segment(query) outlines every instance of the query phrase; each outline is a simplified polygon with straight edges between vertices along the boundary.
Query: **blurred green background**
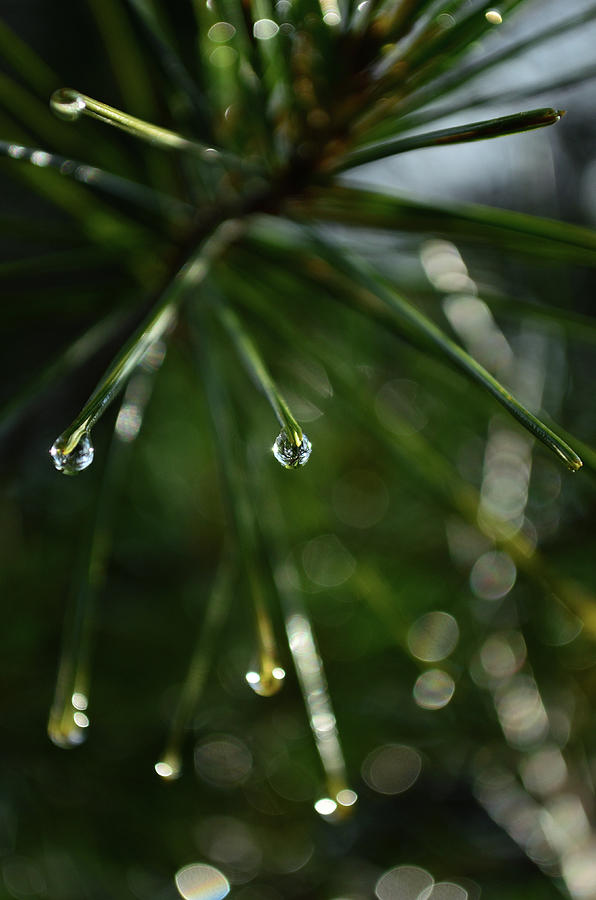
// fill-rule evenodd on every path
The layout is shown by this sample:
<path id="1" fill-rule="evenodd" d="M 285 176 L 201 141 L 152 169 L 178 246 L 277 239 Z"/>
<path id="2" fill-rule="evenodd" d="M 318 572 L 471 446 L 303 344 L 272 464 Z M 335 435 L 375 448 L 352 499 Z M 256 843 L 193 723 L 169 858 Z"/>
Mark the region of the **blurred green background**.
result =
<path id="1" fill-rule="evenodd" d="M 175 873 L 192 862 L 211 865 L 227 876 L 236 900 L 365 900 L 596 897 L 593 712 L 596 657 L 594 607 L 594 365 L 593 272 L 586 266 L 523 253 L 523 234 L 495 247 L 469 239 L 451 240 L 433 229 L 394 233 L 324 226 L 333 239 L 365 256 L 406 291 L 431 318 L 444 317 L 454 336 L 534 409 L 544 409 L 587 452 L 584 470 L 573 476 L 463 376 L 320 291 L 250 242 L 237 248 L 219 282 L 234 299 L 314 448 L 304 469 L 284 471 L 269 452 L 279 429 L 220 326 L 183 320 L 171 336 L 137 439 L 110 443 L 119 404 L 95 428 L 96 463 L 75 479 L 54 472 L 47 450 L 84 401 L 147 305 L 183 226 L 119 201 L 116 218 L 102 219 L 102 195 L 90 192 L 93 209 L 56 179 L 17 160 L 1 160 L 2 434 L 0 569 L 3 601 L 0 832 L 0 893 L 10 898 L 176 898 Z M 536 101 L 569 111 L 554 128 L 466 147 L 425 150 L 358 170 L 357 183 L 386 184 L 431 202 L 473 201 L 591 226 L 595 216 L 593 82 L 588 79 L 595 28 L 586 25 L 495 71 L 485 86 L 495 101 L 477 112 L 471 87 L 463 97 L 458 123 L 518 110 L 499 96 L 529 83 Z M 143 30 L 127 4 L 4 2 L 1 18 L 51 66 L 63 83 L 169 127 L 168 99 Z M 257 697 L 244 678 L 255 663 L 255 641 L 246 581 L 233 577 L 213 638 L 200 646 L 206 668 L 204 689 L 184 729 L 181 778 L 169 781 L 155 774 L 226 547 L 237 557 L 221 459 L 233 459 L 232 507 L 246 498 L 260 534 L 252 564 L 272 616 L 286 683 L 273 698 Z M 0 137 L 62 154 L 183 196 L 186 176 L 164 155 L 91 121 L 72 126 L 52 118 L 42 97 L 30 104 L 6 47 L 0 90 Z M 316 635 L 355 804 L 326 817 L 313 808 L 329 792 L 311 726 L 284 632 L 307 612 Z M 82 745 L 65 750 L 48 740 L 47 725 L 64 633 L 68 642 L 77 596 L 95 607 L 89 637 L 89 703 L 76 734 Z M 193 21 L 189 5 L 179 2 L 161 10 L 184 61 L 193 67 Z M 528 4 L 504 41 L 557 17 L 559 4 Z M 93 600 L 87 581 L 88 554 L 99 516 L 104 571 Z M 129 31 L 147 68 L 148 81 L 117 71 Z M 73 355 L 72 342 L 112 312 L 105 333 Z M 224 409 L 223 438 L 211 426 L 209 406 Z M 494 517 L 507 525 L 494 542 Z M 557 75 L 563 86 L 539 93 Z M 317 734 L 336 733 L 328 718 Z M 198 886 L 195 898 L 219 897 Z"/>

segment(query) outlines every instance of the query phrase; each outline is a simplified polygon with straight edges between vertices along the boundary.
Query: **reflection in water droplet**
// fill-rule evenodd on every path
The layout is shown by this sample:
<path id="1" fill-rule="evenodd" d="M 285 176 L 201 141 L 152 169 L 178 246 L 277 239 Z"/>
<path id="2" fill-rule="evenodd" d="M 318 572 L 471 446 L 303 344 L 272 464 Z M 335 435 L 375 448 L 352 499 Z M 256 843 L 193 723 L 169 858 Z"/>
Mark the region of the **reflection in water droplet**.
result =
<path id="1" fill-rule="evenodd" d="M 413 656 L 427 662 L 435 662 L 446 658 L 454 649 L 459 638 L 459 630 L 456 619 L 446 612 L 434 611 L 420 617 L 410 628 L 407 637 L 408 646 Z"/>
<path id="2" fill-rule="evenodd" d="M 383 874 L 378 880 L 375 886 L 375 894 L 378 900 L 418 900 L 422 893 L 432 888 L 434 880 L 430 873 L 423 869 L 415 866 L 405 865 L 393 868 Z"/>
<path id="3" fill-rule="evenodd" d="M 497 10 L 493 9 L 485 12 L 485 17 L 488 22 L 495 25 L 502 24 L 503 19 L 501 13 Z"/>
<path id="4" fill-rule="evenodd" d="M 175 876 L 176 887 L 184 900 L 221 900 L 230 892 L 230 884 L 222 872 L 212 866 L 204 864 L 190 864 L 179 870 Z"/>
<path id="5" fill-rule="evenodd" d="M 61 88 L 53 93 L 50 100 L 50 106 L 53 112 L 59 117 L 67 121 L 74 121 L 80 118 L 85 109 L 85 102 L 83 98 L 77 91 L 67 88 Z"/>
<path id="6" fill-rule="evenodd" d="M 421 772 L 422 762 L 420 755 L 414 748 L 404 745 L 390 744 L 376 748 L 365 759 L 362 766 L 362 774 L 365 781 L 371 788 L 379 793 L 390 795 L 401 793 L 413 785 Z"/>
<path id="7" fill-rule="evenodd" d="M 301 444 L 297 446 L 290 440 L 284 428 L 282 429 L 273 446 L 272 451 L 275 457 L 282 466 L 286 468 L 295 468 L 305 465 L 308 461 L 312 451 L 312 444 L 304 433 Z"/>
<path id="8" fill-rule="evenodd" d="M 413 690 L 414 699 L 418 706 L 430 710 L 436 710 L 442 708 L 448 704 L 452 698 L 455 691 L 455 684 L 453 678 L 447 672 L 437 669 L 432 669 L 421 674 L 416 681 Z"/>
<path id="9" fill-rule="evenodd" d="M 49 451 L 56 469 L 66 475 L 73 475 L 85 469 L 92 463 L 94 455 L 94 448 L 88 432 L 84 432 L 76 446 L 69 452 L 65 453 L 62 448 L 67 447 L 67 442 L 62 435 L 55 441 Z"/>

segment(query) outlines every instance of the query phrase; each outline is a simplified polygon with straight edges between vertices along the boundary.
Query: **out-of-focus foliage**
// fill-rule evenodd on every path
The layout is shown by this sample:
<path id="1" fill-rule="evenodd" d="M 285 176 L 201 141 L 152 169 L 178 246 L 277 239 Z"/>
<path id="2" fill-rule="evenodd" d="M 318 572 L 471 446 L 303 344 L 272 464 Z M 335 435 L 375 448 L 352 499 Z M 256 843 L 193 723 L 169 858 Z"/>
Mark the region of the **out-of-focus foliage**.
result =
<path id="1" fill-rule="evenodd" d="M 596 10 L 588 4 L 443 2 L 266 0 L 89 0 L 81 5 L 7 4 L 0 27 L 1 287 L 2 582 L 3 788 L 0 800 L 0 872 L 6 897 L 214 900 L 230 888 L 237 900 L 364 900 L 596 897 L 593 770 L 596 613 L 594 566 L 594 325 L 590 291 L 596 254 L 591 123 L 582 113 L 595 75 L 590 53 Z"/>

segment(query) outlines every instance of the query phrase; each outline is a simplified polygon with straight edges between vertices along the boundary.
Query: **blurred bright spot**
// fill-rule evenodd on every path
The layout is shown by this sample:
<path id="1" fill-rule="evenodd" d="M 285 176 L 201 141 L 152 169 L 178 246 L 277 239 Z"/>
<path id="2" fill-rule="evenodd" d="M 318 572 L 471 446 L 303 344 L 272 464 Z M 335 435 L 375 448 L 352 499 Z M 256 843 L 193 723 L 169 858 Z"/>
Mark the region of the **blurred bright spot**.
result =
<path id="1" fill-rule="evenodd" d="M 331 26 L 335 26 L 341 23 L 341 18 L 338 12 L 334 11 L 329 11 L 323 16 L 323 20 L 327 25 Z"/>
<path id="2" fill-rule="evenodd" d="M 393 868 L 383 874 L 378 880 L 375 886 L 375 894 L 378 900 L 419 900 L 422 893 L 432 889 L 434 880 L 430 873 L 423 869 L 415 866 L 405 865 Z"/>
<path id="3" fill-rule="evenodd" d="M 495 695 L 495 703 L 500 722 L 507 740 L 514 746 L 525 747 L 536 743 L 545 737 L 548 730 L 548 719 L 534 679 L 527 675 L 518 674 L 504 684 L 496 688 Z"/>
<path id="4" fill-rule="evenodd" d="M 433 285 L 439 287 L 441 275 L 450 272 L 462 272 L 467 274 L 467 268 L 457 247 L 452 243 L 441 240 L 431 240 L 423 243 L 420 252 L 421 261 L 427 276 Z"/>
<path id="5" fill-rule="evenodd" d="M 208 37 L 212 42 L 223 43 L 229 40 L 234 36 L 236 30 L 232 23 L 220 21 L 211 26 L 208 31 Z"/>
<path id="6" fill-rule="evenodd" d="M 279 30 L 277 23 L 270 19 L 264 18 L 256 21 L 253 26 L 253 34 L 256 39 L 263 40 L 268 40 L 275 36 Z"/>
<path id="7" fill-rule="evenodd" d="M 256 831 L 249 827 L 244 822 L 230 816 L 212 816 L 201 819 L 196 832 L 199 849 L 212 861 L 218 864 L 224 864 L 230 881 L 234 884 L 243 883 L 255 877 L 262 862 L 262 852 Z"/>
<path id="8" fill-rule="evenodd" d="M 479 513 L 479 522 L 486 518 L 489 529 L 491 525 L 491 516 L 496 516 L 505 520 L 507 524 L 507 535 L 513 535 L 522 527 L 528 496 L 528 488 L 531 465 L 531 443 L 526 436 L 503 426 L 499 417 L 491 421 L 489 440 L 486 448 L 484 466 L 484 475 L 481 490 L 481 505 Z"/>
<path id="9" fill-rule="evenodd" d="M 80 692 L 75 692 L 72 696 L 71 701 L 72 705 L 75 709 L 83 711 L 88 708 L 88 698 L 84 693 Z"/>
<path id="10" fill-rule="evenodd" d="M 563 604 L 555 595 L 550 595 L 550 608 L 545 611 L 544 621 L 539 623 L 541 639 L 549 646 L 563 646 L 576 639 L 583 630 L 584 624 L 581 619 L 569 610 Z"/>
<path id="11" fill-rule="evenodd" d="M 386 513 L 389 505 L 388 491 L 385 484 L 375 472 L 368 470 L 355 470 L 345 475 L 335 483 L 333 490 L 333 504 L 336 515 L 344 523 L 356 528 L 370 528 L 382 519 Z"/>
<path id="12" fill-rule="evenodd" d="M 541 817 L 541 821 L 544 832 L 551 846 L 561 855 L 573 850 L 584 843 L 590 834 L 590 824 L 580 798 L 574 794 L 557 794 L 546 805 Z M 596 893 L 596 881 L 592 886 Z"/>
<path id="13" fill-rule="evenodd" d="M 425 890 L 418 896 L 418 900 L 467 900 L 468 896 L 468 892 L 459 884 L 455 884 L 451 881 L 440 881 Z"/>
<path id="14" fill-rule="evenodd" d="M 226 877 L 219 870 L 212 866 L 204 864 L 190 864 L 179 870 L 175 876 L 175 882 L 179 893 L 186 900 L 221 900 L 230 892 L 230 885 Z"/>
<path id="15" fill-rule="evenodd" d="M 494 10 L 489 10 L 485 12 L 485 17 L 487 21 L 491 24 L 502 24 L 503 18 L 502 20 L 502 16 L 499 11 L 492 9 Z"/>
<path id="16" fill-rule="evenodd" d="M 523 759 L 520 765 L 520 772 L 525 786 L 528 791 L 539 796 L 545 796 L 560 789 L 567 779 L 567 766 L 559 748 L 555 746 L 546 746 Z"/>
<path id="17" fill-rule="evenodd" d="M 417 900 L 467 900 L 468 896 L 468 892 L 461 886 L 451 882 L 439 882 L 421 892 Z"/>
<path id="18" fill-rule="evenodd" d="M 173 760 L 161 760 L 156 763 L 154 767 L 156 773 L 162 778 L 166 780 L 170 779 L 173 780 L 179 776 L 180 772 L 180 766 L 175 764 Z"/>
<path id="19" fill-rule="evenodd" d="M 260 676 L 258 672 L 250 670 L 252 671 L 247 672 L 245 676 L 245 680 L 251 685 L 258 684 L 260 680 Z"/>
<path id="20" fill-rule="evenodd" d="M 30 159 L 31 163 L 39 167 L 45 167 L 49 165 L 51 161 L 51 155 L 44 151 L 35 151 L 31 154 Z"/>
<path id="21" fill-rule="evenodd" d="M 283 680 L 286 674 L 284 669 L 281 667 L 275 667 L 272 671 L 272 676 L 277 680 Z"/>
<path id="22" fill-rule="evenodd" d="M 47 886 L 41 870 L 33 861 L 23 856 L 10 856 L 2 861 L 2 875 L 4 884 L 10 895 L 19 900 L 30 897 L 47 896 Z"/>
<path id="23" fill-rule="evenodd" d="M 455 690 L 455 683 L 451 675 L 441 669 L 432 669 L 423 673 L 417 678 L 413 690 L 414 699 L 418 706 L 430 710 L 436 710 L 445 707 L 453 697 Z"/>
<path id="24" fill-rule="evenodd" d="M 375 749 L 366 757 L 362 765 L 362 776 L 369 787 L 379 793 L 390 795 L 402 793 L 413 785 L 421 772 L 422 762 L 420 755 L 414 748 L 405 745 L 389 744 Z"/>
<path id="25" fill-rule="evenodd" d="M 480 653 L 481 663 L 486 673 L 494 678 L 499 679 L 510 677 L 523 666 L 526 658 L 526 647 L 524 639 L 521 633 L 516 631 L 495 633 L 488 638 L 482 646 Z"/>
<path id="26" fill-rule="evenodd" d="M 337 803 L 330 798 L 321 798 L 315 802 L 314 806 L 315 810 L 319 815 L 324 816 L 329 816 L 333 814 L 337 808 Z"/>
<path id="27" fill-rule="evenodd" d="M 511 348 L 495 321 L 487 304 L 472 293 L 463 293 L 459 292 L 447 296 L 443 302 L 443 310 L 450 324 L 472 353 L 476 357 L 491 371 L 503 368 L 513 357 Z"/>
<path id="28" fill-rule="evenodd" d="M 491 544 L 488 538 L 481 534 L 477 528 L 456 517 L 450 517 L 445 521 L 446 534 L 450 555 L 456 564 L 469 569 L 479 557 L 490 548 Z"/>
<path id="29" fill-rule="evenodd" d="M 596 842 L 592 840 L 581 847 L 571 851 L 565 855 L 562 861 L 562 875 L 571 896 L 575 900 L 592 900 L 596 895 Z"/>
<path id="30" fill-rule="evenodd" d="M 379 390 L 375 399 L 375 410 L 378 418 L 383 426 L 399 436 L 406 436 L 411 435 L 423 429 L 429 420 L 424 408 L 426 398 L 421 388 L 416 382 L 405 379 L 395 379 L 384 384 Z"/>
<path id="31" fill-rule="evenodd" d="M 442 13 L 436 18 L 437 25 L 446 30 L 447 29 L 454 26 L 456 23 L 455 17 L 447 13 Z"/>
<path id="32" fill-rule="evenodd" d="M 243 782 L 251 771 L 252 765 L 252 756 L 247 746 L 235 737 L 228 735 L 218 735 L 202 742 L 196 746 L 194 757 L 197 773 L 206 781 L 216 786 L 223 787 L 231 787 Z"/>
<path id="33" fill-rule="evenodd" d="M 210 63 L 218 68 L 225 68 L 234 64 L 237 58 L 237 53 L 234 48 L 222 45 L 215 48 L 211 53 L 209 57 Z"/>
<path id="34" fill-rule="evenodd" d="M 515 564 L 509 555 L 504 553 L 491 551 L 484 554 L 477 560 L 472 569 L 470 576 L 470 585 L 474 594 L 482 600 L 497 600 L 506 596 L 515 584 L 517 572 Z"/>
<path id="35" fill-rule="evenodd" d="M 90 725 L 89 718 L 82 712 L 74 712 L 73 719 L 76 725 L 80 728 L 86 728 Z"/>
<path id="36" fill-rule="evenodd" d="M 117 418 L 115 428 L 116 433 L 121 440 L 125 442 L 130 442 L 134 440 L 138 434 L 140 430 L 142 422 L 142 413 L 138 404 L 134 403 L 127 403 L 122 405 Z"/>
<path id="37" fill-rule="evenodd" d="M 302 553 L 302 561 L 305 573 L 311 581 L 322 587 L 336 587 L 345 582 L 353 574 L 356 564 L 354 558 L 335 534 L 324 534 L 308 542 L 305 546 Z"/>
<path id="38" fill-rule="evenodd" d="M 357 801 L 358 797 L 356 792 L 350 789 L 346 788 L 341 790 L 337 793 L 336 798 L 337 802 L 342 806 L 347 807 L 354 805 Z"/>
<path id="39" fill-rule="evenodd" d="M 457 622 L 453 616 L 445 612 L 439 611 L 433 611 L 422 616 L 409 628 L 407 639 L 408 646 L 413 656 L 423 661 L 434 662 L 444 659 L 454 650 L 459 638 L 459 630 Z"/>

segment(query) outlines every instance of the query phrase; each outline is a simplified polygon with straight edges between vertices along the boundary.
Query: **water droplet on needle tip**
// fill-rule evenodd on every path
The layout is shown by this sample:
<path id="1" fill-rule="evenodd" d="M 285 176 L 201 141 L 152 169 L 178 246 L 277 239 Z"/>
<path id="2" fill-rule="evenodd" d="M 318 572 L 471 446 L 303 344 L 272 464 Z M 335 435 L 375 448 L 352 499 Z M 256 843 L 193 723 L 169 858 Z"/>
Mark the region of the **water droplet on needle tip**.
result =
<path id="1" fill-rule="evenodd" d="M 282 429 L 273 446 L 272 451 L 275 457 L 282 466 L 286 468 L 295 468 L 305 465 L 309 460 L 312 450 L 312 446 L 307 436 L 303 433 L 301 443 L 295 443 L 289 438 L 285 429 Z"/>
<path id="2" fill-rule="evenodd" d="M 285 677 L 285 670 L 281 667 L 277 665 L 272 667 L 268 666 L 263 668 L 261 672 L 252 670 L 246 673 L 245 678 L 253 691 L 261 696 L 273 696 L 282 688 Z"/>
<path id="3" fill-rule="evenodd" d="M 61 88 L 53 93 L 50 100 L 50 106 L 53 112 L 60 118 L 67 121 L 74 121 L 80 118 L 84 111 L 86 106 L 85 101 L 79 93 L 73 89 L 67 88 Z"/>
<path id="4" fill-rule="evenodd" d="M 155 771 L 163 780 L 172 781 L 178 778 L 181 773 L 181 762 L 179 757 L 174 754 L 168 754 L 161 760 L 156 763 L 154 767 Z"/>
<path id="5" fill-rule="evenodd" d="M 65 452 L 65 448 L 68 447 L 68 441 L 61 436 L 54 443 L 49 451 L 56 469 L 66 475 L 73 475 L 85 469 L 92 463 L 94 455 L 94 448 L 88 432 L 84 432 L 78 442 L 71 451 Z"/>

